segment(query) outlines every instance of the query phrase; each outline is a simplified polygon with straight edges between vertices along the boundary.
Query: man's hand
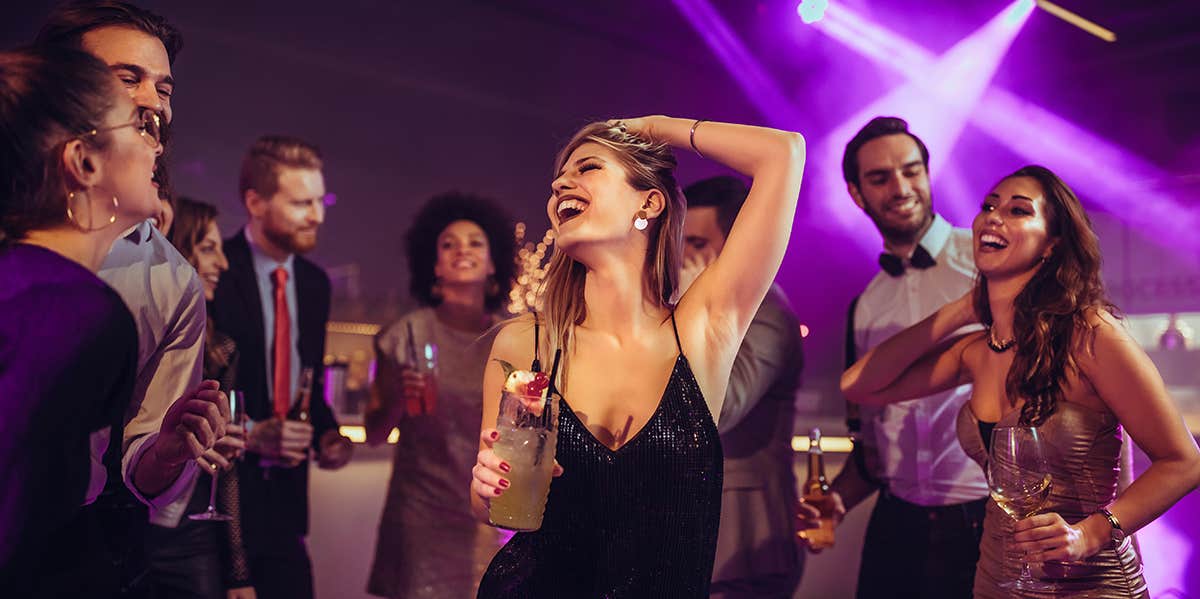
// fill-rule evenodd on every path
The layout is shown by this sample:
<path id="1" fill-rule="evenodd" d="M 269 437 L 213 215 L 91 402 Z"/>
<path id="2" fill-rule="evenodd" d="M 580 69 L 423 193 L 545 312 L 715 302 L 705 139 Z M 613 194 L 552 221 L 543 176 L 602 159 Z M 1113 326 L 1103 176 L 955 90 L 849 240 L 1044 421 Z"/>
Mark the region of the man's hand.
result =
<path id="1" fill-rule="evenodd" d="M 246 446 L 245 442 L 246 436 L 244 426 L 229 424 L 226 428 L 226 435 L 220 438 L 213 447 L 204 453 L 198 460 L 201 467 L 210 470 L 214 464 L 226 472 L 232 468 L 234 460 L 244 454 Z"/>
<path id="2" fill-rule="evenodd" d="M 320 439 L 320 448 L 318 456 L 318 466 L 323 469 L 338 469 L 346 465 L 352 457 L 353 451 L 352 441 L 341 435 L 335 428 L 325 432 Z"/>
<path id="3" fill-rule="evenodd" d="M 277 460 L 286 467 L 295 467 L 308 458 L 309 449 L 312 441 L 313 429 L 310 423 L 298 421 L 281 420 L 277 417 L 255 423 L 246 442 L 246 450 L 267 458 Z"/>
<path id="4" fill-rule="evenodd" d="M 208 380 L 201 382 L 199 387 L 175 401 L 168 409 L 164 417 L 153 448 L 154 456 L 159 463 L 170 468 L 177 467 L 194 458 L 208 471 L 226 461 L 213 456 L 214 461 L 209 461 L 207 454 L 226 433 L 230 417 L 228 401 L 224 393 L 219 391 L 219 382 Z"/>
<path id="5" fill-rule="evenodd" d="M 809 529 L 817 528 L 822 514 L 821 510 L 802 499 L 797 503 L 796 521 L 797 535 L 803 545 L 815 554 L 821 550 L 814 550 L 804 532 Z M 827 505 L 835 527 L 840 524 L 846 513 L 843 501 L 839 493 L 830 490 Z"/>

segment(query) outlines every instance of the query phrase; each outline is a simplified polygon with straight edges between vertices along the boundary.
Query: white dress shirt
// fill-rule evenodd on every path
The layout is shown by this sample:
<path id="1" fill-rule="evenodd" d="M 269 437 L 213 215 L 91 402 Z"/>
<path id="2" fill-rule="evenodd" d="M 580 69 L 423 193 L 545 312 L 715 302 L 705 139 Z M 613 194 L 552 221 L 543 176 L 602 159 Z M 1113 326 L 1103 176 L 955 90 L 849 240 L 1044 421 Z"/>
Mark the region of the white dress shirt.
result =
<path id="1" fill-rule="evenodd" d="M 194 489 L 198 468 L 194 461 L 189 461 L 183 472 L 171 486 L 155 497 L 145 497 L 131 481 L 137 465 L 157 434 L 167 410 L 175 401 L 198 386 L 202 375 L 206 309 L 201 283 L 194 269 L 149 221 L 144 221 L 115 242 L 103 265 L 97 274 L 120 295 L 133 315 L 138 333 L 138 369 L 134 391 L 126 416 L 123 443 L 122 473 L 126 485 L 139 500 L 150 507 L 150 522 L 169 527 L 177 526 Z"/>
<path id="2" fill-rule="evenodd" d="M 942 393 L 880 408 L 863 407 L 861 411 L 868 466 L 873 475 L 885 483 L 892 494 L 906 501 L 925 506 L 947 505 L 980 499 L 988 495 L 986 480 L 980 467 L 964 453 L 957 438 L 956 421 L 960 407 L 970 398 L 971 386 L 965 385 Z M 925 270 L 909 267 L 897 278 L 881 271 L 871 281 L 860 297 L 854 315 L 855 346 L 859 357 L 881 342 L 932 314 L 945 304 L 957 299 L 972 289 L 976 275 L 970 230 L 954 228 L 938 214 L 919 244 L 936 260 L 936 265 Z"/>

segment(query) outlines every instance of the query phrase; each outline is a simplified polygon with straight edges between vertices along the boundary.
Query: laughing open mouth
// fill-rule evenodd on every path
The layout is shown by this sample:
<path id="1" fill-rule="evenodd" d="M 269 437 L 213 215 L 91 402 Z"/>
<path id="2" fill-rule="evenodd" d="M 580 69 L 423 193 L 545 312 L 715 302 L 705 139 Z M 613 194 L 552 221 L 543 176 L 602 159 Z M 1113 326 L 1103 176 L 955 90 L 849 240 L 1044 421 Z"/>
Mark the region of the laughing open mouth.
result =
<path id="1" fill-rule="evenodd" d="M 1007 248 L 1009 244 L 1007 240 L 993 233 L 982 233 L 980 237 L 980 246 L 996 249 L 1002 249 Z"/>
<path id="2" fill-rule="evenodd" d="M 588 208 L 588 203 L 578 198 L 569 197 L 561 200 L 557 207 L 557 214 L 559 219 L 559 223 L 562 224 L 582 214 Z"/>

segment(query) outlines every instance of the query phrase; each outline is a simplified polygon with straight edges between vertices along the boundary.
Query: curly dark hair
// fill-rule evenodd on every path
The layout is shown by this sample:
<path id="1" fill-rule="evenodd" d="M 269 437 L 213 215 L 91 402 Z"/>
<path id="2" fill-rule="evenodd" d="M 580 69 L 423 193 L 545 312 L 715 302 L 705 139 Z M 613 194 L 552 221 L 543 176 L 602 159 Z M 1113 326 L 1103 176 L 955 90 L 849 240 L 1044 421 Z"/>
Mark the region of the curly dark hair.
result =
<path id="1" fill-rule="evenodd" d="M 512 287 L 515 267 L 515 241 L 513 221 L 507 212 L 495 200 L 459 192 L 449 192 L 434 196 L 423 205 L 406 234 L 406 251 L 410 274 L 410 292 L 422 305 L 437 306 L 441 300 L 434 295 L 433 288 L 436 281 L 434 270 L 437 259 L 437 239 L 445 228 L 455 221 L 464 220 L 475 223 L 483 230 L 488 241 L 490 255 L 493 262 L 497 287 L 494 293 L 489 289 L 485 299 L 486 308 L 496 312 L 502 307 Z"/>
<path id="2" fill-rule="evenodd" d="M 1011 403 L 1025 397 L 1020 416 L 1022 425 L 1039 426 L 1056 410 L 1068 370 L 1075 367 L 1071 353 L 1082 335 L 1092 330 L 1087 318 L 1100 309 L 1116 314 L 1116 308 L 1106 296 L 1101 278 L 1101 258 L 1098 238 L 1078 198 L 1062 179 L 1045 167 L 1033 165 L 1022 168 L 1004 178 L 1028 177 L 1037 181 L 1043 189 L 1049 234 L 1059 242 L 1014 300 L 1014 334 L 1016 353 L 1006 379 L 1006 392 Z M 987 279 L 979 276 L 973 295 L 974 308 L 982 323 L 990 327 L 993 321 L 988 300 Z"/>

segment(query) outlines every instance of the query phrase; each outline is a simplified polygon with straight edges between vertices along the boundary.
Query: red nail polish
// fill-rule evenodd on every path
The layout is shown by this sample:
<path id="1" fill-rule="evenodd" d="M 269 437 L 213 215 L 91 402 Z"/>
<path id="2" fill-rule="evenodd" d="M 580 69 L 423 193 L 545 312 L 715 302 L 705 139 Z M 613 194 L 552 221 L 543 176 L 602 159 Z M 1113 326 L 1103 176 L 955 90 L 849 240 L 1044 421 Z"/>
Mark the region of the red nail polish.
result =
<path id="1" fill-rule="evenodd" d="M 498 488 L 494 490 L 494 494 L 496 495 L 500 495 L 502 491 L 500 491 L 502 490 Z"/>
<path id="2" fill-rule="evenodd" d="M 505 462 L 501 462 L 499 466 L 500 470 L 506 473 L 510 472 L 511 468 L 510 465 Z"/>
<path id="3" fill-rule="evenodd" d="M 490 436 L 492 440 L 497 440 L 499 436 L 499 435 L 498 431 L 493 431 Z"/>
<path id="4" fill-rule="evenodd" d="M 508 488 L 510 484 L 508 480 L 504 479 L 500 479 L 499 482 L 500 487 L 504 488 Z"/>

